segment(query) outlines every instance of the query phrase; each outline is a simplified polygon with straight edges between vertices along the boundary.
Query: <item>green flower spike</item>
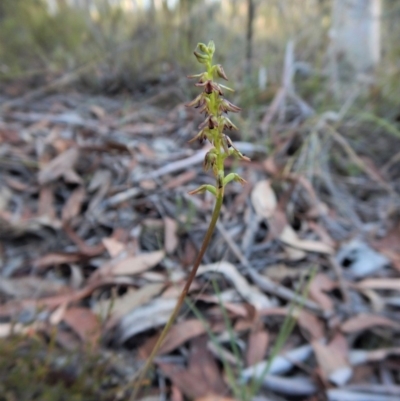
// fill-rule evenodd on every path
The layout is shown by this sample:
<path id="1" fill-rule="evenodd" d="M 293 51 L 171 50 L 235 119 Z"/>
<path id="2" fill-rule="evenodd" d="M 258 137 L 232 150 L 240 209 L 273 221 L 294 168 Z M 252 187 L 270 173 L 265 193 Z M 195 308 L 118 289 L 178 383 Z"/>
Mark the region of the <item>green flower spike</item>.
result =
<path id="1" fill-rule="evenodd" d="M 206 116 L 205 120 L 199 126 L 200 131 L 189 143 L 197 139 L 201 141 L 207 139 L 214 147 L 211 151 L 206 154 L 203 166 L 206 171 L 211 168 L 215 177 L 217 182 L 215 196 L 217 197 L 220 192 L 223 194 L 224 185 L 233 180 L 245 184 L 244 180 L 236 174 L 225 176 L 224 169 L 224 161 L 228 156 L 232 155 L 242 160 L 249 160 L 234 147 L 229 137 L 223 133 L 224 129 L 238 129 L 227 116 L 228 112 L 236 113 L 242 110 L 223 97 L 223 90 L 233 91 L 233 90 L 214 81 L 215 78 L 220 78 L 228 80 L 227 76 L 221 64 L 213 65 L 212 60 L 215 49 L 214 41 L 210 41 L 208 45 L 199 43 L 194 54 L 198 61 L 206 67 L 206 71 L 199 74 L 189 76 L 189 78 L 197 78 L 199 79 L 195 86 L 203 88 L 203 92 L 196 97 L 193 101 L 186 105 L 190 107 L 200 108 L 200 112 L 205 112 Z M 195 193 L 204 192 L 195 190 L 190 193 Z"/>
<path id="2" fill-rule="evenodd" d="M 178 298 L 176 305 L 158 339 L 152 351 L 138 377 L 131 395 L 130 400 L 137 400 L 139 394 L 144 382 L 146 375 L 150 368 L 168 333 L 177 317 L 187 295 L 214 232 L 223 202 L 224 188 L 229 182 L 234 181 L 244 184 L 245 180 L 235 173 L 231 173 L 225 176 L 224 169 L 224 160 L 231 155 L 243 160 L 250 160 L 235 148 L 230 138 L 222 132 L 226 128 L 237 129 L 227 116 L 227 112 L 237 112 L 241 109 L 223 98 L 223 90 L 233 90 L 215 82 L 214 78 L 228 79 L 221 65 L 212 65 L 212 59 L 216 47 L 211 40 L 208 45 L 200 43 L 197 47 L 199 51 L 195 50 L 194 54 L 198 61 L 206 67 L 206 72 L 191 77 L 200 79 L 196 86 L 203 88 L 203 92 L 187 105 L 200 109 L 207 117 L 199 127 L 200 131 L 191 142 L 196 139 L 202 141 L 207 140 L 214 146 L 205 156 L 203 167 L 206 171 L 211 169 L 216 179 L 216 185 L 203 185 L 188 194 L 199 194 L 207 191 L 215 196 L 215 203 L 209 226 L 205 234 L 203 241 L 186 282 Z"/>

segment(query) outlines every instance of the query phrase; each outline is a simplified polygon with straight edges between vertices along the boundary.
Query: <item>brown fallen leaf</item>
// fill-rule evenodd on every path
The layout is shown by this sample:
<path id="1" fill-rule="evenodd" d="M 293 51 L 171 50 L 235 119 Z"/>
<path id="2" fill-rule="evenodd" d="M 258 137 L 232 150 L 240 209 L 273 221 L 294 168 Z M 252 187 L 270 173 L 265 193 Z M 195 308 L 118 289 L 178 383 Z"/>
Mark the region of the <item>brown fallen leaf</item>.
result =
<path id="1" fill-rule="evenodd" d="M 42 166 L 41 170 L 38 175 L 38 180 L 41 185 L 44 185 L 54 181 L 63 176 L 71 179 L 73 175 L 76 180 L 76 173 L 72 170 L 76 163 L 79 157 L 79 153 L 78 149 L 73 147 L 60 154 L 43 167 Z"/>
<path id="2" fill-rule="evenodd" d="M 71 307 L 64 313 L 63 320 L 79 337 L 82 341 L 87 342 L 93 345 L 97 344 L 100 337 L 100 323 L 98 319 L 95 315 L 90 309 L 81 307 Z"/>
<path id="3" fill-rule="evenodd" d="M 341 328 L 342 332 L 347 333 L 351 333 L 365 330 L 377 326 L 391 327 L 392 328 L 400 329 L 400 324 L 382 316 L 367 314 L 360 314 L 357 316 L 349 319 L 342 323 Z"/>
<path id="4" fill-rule="evenodd" d="M 246 365 L 249 366 L 255 365 L 263 360 L 266 354 L 268 348 L 269 340 L 269 335 L 267 331 L 261 327 L 256 330 L 251 332 L 249 336 L 247 349 L 246 354 Z"/>
<path id="5" fill-rule="evenodd" d="M 107 325 L 108 329 L 115 325 L 120 318 L 142 305 L 146 304 L 162 291 L 165 285 L 164 283 L 151 283 L 141 287 L 140 289 L 131 289 L 121 296 L 99 301 L 95 303 L 92 309 L 94 313 L 95 313 L 103 318 L 110 316 L 113 321 L 112 324 Z"/>
<path id="6" fill-rule="evenodd" d="M 258 309 L 262 309 L 271 306 L 269 298 L 256 287 L 249 284 L 247 280 L 240 273 L 234 265 L 226 261 L 222 261 L 217 263 L 206 265 L 200 266 L 197 272 L 197 275 L 201 275 L 206 273 L 211 272 L 222 274 L 232 282 L 236 289 L 244 299 Z"/>
<path id="7" fill-rule="evenodd" d="M 309 286 L 309 290 L 310 298 L 316 302 L 326 311 L 331 311 L 334 309 L 334 305 L 333 301 L 324 291 L 331 291 L 337 287 L 337 284 L 331 280 L 328 276 L 322 273 L 318 273 L 313 279 Z"/>
<path id="8" fill-rule="evenodd" d="M 400 279 L 396 278 L 375 278 L 371 279 L 366 279 L 359 282 L 355 285 L 356 288 L 367 289 L 373 289 L 392 290 L 399 291 L 400 289 Z"/>
<path id="9" fill-rule="evenodd" d="M 69 221 L 78 215 L 80 211 L 86 196 L 86 192 L 84 187 L 80 186 L 73 191 L 71 195 L 68 199 L 63 208 L 62 213 L 62 220 L 64 223 Z"/>
<path id="10" fill-rule="evenodd" d="M 325 334 L 324 326 L 320 319 L 319 320 L 316 316 L 305 310 L 301 310 L 297 317 L 297 322 L 302 329 L 307 331 L 311 336 L 311 340 L 319 340 L 324 338 Z"/>
<path id="11" fill-rule="evenodd" d="M 164 221 L 164 246 L 167 254 L 172 254 L 176 249 L 179 243 L 177 235 L 178 224 L 177 224 L 176 220 L 173 219 L 165 216 Z"/>
<path id="12" fill-rule="evenodd" d="M 191 341 L 190 354 L 187 368 L 167 363 L 157 363 L 159 367 L 162 371 L 187 397 L 196 399 L 197 398 L 213 395 L 217 395 L 224 396 L 227 392 L 227 388 L 213 356 L 207 348 L 207 342 L 208 340 L 206 336 L 198 337 Z"/>
<path id="13" fill-rule="evenodd" d="M 65 232 L 68 236 L 72 242 L 76 244 L 81 254 L 88 258 L 92 257 L 97 256 L 103 253 L 105 249 L 103 243 L 99 243 L 95 245 L 88 245 L 72 228 L 68 223 L 65 223 L 63 227 Z"/>
<path id="14" fill-rule="evenodd" d="M 352 370 L 346 360 L 344 355 L 339 352 L 328 345 L 325 345 L 318 341 L 313 341 L 312 344 L 317 361 L 319 366 L 321 370 L 322 377 L 325 381 L 330 382 L 340 387 L 347 383 L 350 379 L 352 375 Z"/>
<path id="15" fill-rule="evenodd" d="M 121 242 L 114 238 L 110 237 L 108 238 L 103 238 L 102 241 L 103 244 L 110 255 L 111 257 L 115 257 L 119 254 L 125 249 L 125 245 Z"/>
<path id="16" fill-rule="evenodd" d="M 128 257 L 120 261 L 112 267 L 112 271 L 111 271 L 113 275 L 132 275 L 136 274 L 141 273 L 155 266 L 160 263 L 165 256 L 165 252 L 161 250 L 159 251 L 149 252 L 140 254 L 136 256 Z"/>
<path id="17" fill-rule="evenodd" d="M 46 255 L 41 257 L 34 262 L 35 268 L 41 269 L 57 265 L 73 263 L 76 263 L 86 258 L 85 256 L 79 253 L 64 253 L 58 252 L 60 253 L 50 253 Z"/>
<path id="18" fill-rule="evenodd" d="M 206 332 L 204 325 L 201 321 L 194 319 L 188 319 L 188 320 L 180 322 L 176 324 L 171 328 L 164 341 L 163 344 L 158 353 L 160 355 L 168 353 L 172 351 L 191 339 L 203 334 Z M 141 357 L 145 359 L 149 356 L 159 336 L 158 334 L 147 341 L 141 349 L 140 352 Z"/>
<path id="19" fill-rule="evenodd" d="M 298 238 L 297 234 L 289 224 L 283 230 L 279 238 L 283 243 L 296 249 L 301 250 L 307 252 L 312 252 L 326 254 L 331 255 L 334 253 L 334 249 L 330 246 L 320 241 L 302 239 Z"/>

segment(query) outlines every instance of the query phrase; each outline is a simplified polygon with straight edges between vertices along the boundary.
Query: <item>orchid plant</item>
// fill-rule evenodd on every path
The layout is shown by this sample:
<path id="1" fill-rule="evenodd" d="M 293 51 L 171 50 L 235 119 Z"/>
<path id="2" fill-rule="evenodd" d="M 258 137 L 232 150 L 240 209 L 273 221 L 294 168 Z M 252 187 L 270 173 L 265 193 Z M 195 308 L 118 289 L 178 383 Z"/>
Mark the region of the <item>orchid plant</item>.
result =
<path id="1" fill-rule="evenodd" d="M 194 85 L 204 90 L 192 101 L 186 106 L 198 108 L 201 113 L 205 113 L 205 120 L 200 124 L 198 133 L 190 142 L 197 140 L 201 142 L 207 140 L 213 145 L 212 149 L 207 152 L 204 159 L 203 166 L 205 171 L 212 170 L 216 180 L 216 185 L 203 185 L 189 193 L 198 194 L 208 191 L 215 196 L 215 204 L 210 223 L 202 244 L 191 271 L 174 309 L 169 319 L 159 337 L 139 376 L 138 381 L 131 396 L 131 400 L 135 400 L 147 373 L 164 340 L 177 316 L 194 279 L 205 252 L 209 244 L 217 222 L 223 202 L 225 186 L 231 181 L 235 181 L 244 184 L 245 180 L 236 173 L 230 173 L 225 176 L 224 163 L 225 159 L 232 155 L 241 160 L 249 161 L 250 159 L 243 155 L 233 144 L 228 135 L 223 132 L 227 129 L 238 129 L 228 117 L 228 112 L 238 113 L 241 109 L 224 98 L 224 91 L 234 91 L 226 86 L 216 82 L 216 78 L 228 79 L 223 68 L 220 64 L 212 64 L 215 48 L 214 42 L 210 41 L 207 45 L 199 43 L 194 53 L 198 62 L 205 66 L 205 71 L 196 75 L 189 76 L 189 78 L 198 78 L 198 82 Z"/>

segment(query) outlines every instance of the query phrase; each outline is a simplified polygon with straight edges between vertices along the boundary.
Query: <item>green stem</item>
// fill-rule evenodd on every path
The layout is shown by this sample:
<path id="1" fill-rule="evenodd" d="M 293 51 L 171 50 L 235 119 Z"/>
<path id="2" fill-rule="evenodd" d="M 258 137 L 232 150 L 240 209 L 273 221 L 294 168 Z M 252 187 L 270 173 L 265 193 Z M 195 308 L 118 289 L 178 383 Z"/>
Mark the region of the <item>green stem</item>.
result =
<path id="1" fill-rule="evenodd" d="M 159 337 L 138 378 L 138 383 L 133 392 L 130 401 L 135 401 L 142 386 L 143 381 L 164 341 L 180 310 L 192 283 L 196 275 L 199 266 L 212 237 L 220 212 L 222 206 L 224 193 L 224 188 L 221 188 L 217 193 L 216 201 L 213 212 L 210 224 L 203 240 L 203 242 L 186 283 L 179 297 L 176 305 L 169 319 Z"/>

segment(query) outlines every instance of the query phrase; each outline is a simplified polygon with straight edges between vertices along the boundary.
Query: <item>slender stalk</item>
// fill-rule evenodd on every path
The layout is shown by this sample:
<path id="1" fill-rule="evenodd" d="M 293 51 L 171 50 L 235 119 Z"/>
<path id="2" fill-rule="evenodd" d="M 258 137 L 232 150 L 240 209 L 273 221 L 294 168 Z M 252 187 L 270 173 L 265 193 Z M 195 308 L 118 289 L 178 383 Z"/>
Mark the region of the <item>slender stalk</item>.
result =
<path id="1" fill-rule="evenodd" d="M 138 378 L 138 383 L 135 387 L 129 401 L 135 401 L 142 386 L 143 381 L 149 370 L 168 333 L 176 318 L 180 310 L 192 283 L 196 275 L 199 266 L 212 237 L 220 212 L 223 201 L 224 191 L 223 186 L 217 193 L 216 201 L 209 226 L 205 235 L 204 239 L 189 276 L 183 289 L 179 297 L 176 305 L 169 319 L 159 337 Z"/>

